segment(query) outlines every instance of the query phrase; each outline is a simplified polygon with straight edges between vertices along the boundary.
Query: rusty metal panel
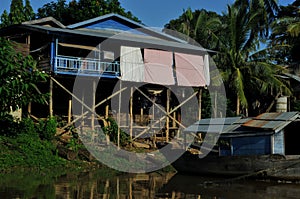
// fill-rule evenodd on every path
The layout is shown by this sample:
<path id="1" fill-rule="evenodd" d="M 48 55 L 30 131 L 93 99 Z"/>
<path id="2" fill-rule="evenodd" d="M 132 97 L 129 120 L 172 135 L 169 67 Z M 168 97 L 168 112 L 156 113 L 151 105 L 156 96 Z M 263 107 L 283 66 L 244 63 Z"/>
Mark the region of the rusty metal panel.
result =
<path id="1" fill-rule="evenodd" d="M 242 126 L 247 127 L 258 128 L 272 130 L 278 130 L 283 128 L 286 126 L 298 117 L 298 113 L 296 112 L 284 112 L 280 113 L 266 113 L 262 114 L 243 124 Z"/>

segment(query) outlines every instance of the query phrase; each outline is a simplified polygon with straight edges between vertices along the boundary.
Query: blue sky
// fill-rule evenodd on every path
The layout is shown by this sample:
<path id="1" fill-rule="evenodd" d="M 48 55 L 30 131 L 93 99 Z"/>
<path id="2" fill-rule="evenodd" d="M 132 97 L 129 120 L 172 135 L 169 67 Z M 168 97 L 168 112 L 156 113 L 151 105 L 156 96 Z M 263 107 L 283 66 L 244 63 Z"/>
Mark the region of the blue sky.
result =
<path id="1" fill-rule="evenodd" d="M 205 8 L 204 9 L 221 13 L 226 10 L 226 5 L 231 3 L 235 0 L 119 0 L 122 7 L 124 7 L 126 11 L 130 11 L 134 15 L 140 19 L 144 24 L 148 26 L 161 28 L 172 19 L 176 19 L 182 14 L 184 9 L 191 8 L 192 10 Z M 53 0 L 31 0 L 31 4 L 34 10 L 36 10 L 41 7 L 45 4 L 50 2 Z M 11 0 L 1 0 L 0 13 L 2 13 L 4 9 L 9 10 Z M 286 5 L 295 1 L 293 0 L 279 0 L 279 5 Z"/>

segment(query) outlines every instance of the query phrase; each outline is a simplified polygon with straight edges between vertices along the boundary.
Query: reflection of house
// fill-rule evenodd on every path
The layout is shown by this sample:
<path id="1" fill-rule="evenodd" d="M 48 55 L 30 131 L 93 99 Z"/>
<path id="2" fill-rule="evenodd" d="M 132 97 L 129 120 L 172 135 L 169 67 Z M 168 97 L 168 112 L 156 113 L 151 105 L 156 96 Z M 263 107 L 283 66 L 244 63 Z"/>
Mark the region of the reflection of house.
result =
<path id="1" fill-rule="evenodd" d="M 83 104 L 87 105 L 97 113 L 99 117 L 103 116 L 107 117 L 109 112 L 118 112 L 117 116 L 121 117 L 122 108 L 116 110 L 109 107 L 116 84 L 120 79 L 124 82 L 129 82 L 140 85 L 144 84 L 143 89 L 150 93 L 154 90 L 154 97 L 161 96 L 166 97 L 160 101 L 168 111 L 177 104 L 171 104 L 167 105 L 175 94 L 168 94 L 167 87 L 175 85 L 182 87 L 203 87 L 209 84 L 208 57 L 204 48 L 191 45 L 181 40 L 149 28 L 116 14 L 110 14 L 67 26 L 50 17 L 31 21 L 1 29 L 0 36 L 4 36 L 18 43 L 17 48 L 25 54 L 30 54 L 38 60 L 39 69 L 52 74 L 48 84 L 43 86 L 45 91 L 50 91 L 49 114 L 68 115 L 69 124 L 71 120 L 71 99 L 74 81 L 78 77 L 84 78 L 84 90 L 94 90 L 94 96 L 85 97 L 77 96 Z M 132 121 L 128 122 L 128 118 L 133 118 L 133 114 L 139 114 L 143 121 L 143 104 L 138 101 L 149 100 L 144 95 L 139 94 L 130 106 L 136 107 L 133 103 L 140 104 L 140 111 L 134 113 L 130 110 L 123 118 L 127 118 L 126 126 L 132 125 Z M 32 105 L 31 113 L 44 117 L 40 107 Z M 131 95 L 130 88 L 120 93 Z M 101 105 L 96 105 L 99 101 L 104 101 Z M 172 119 L 179 118 L 178 113 Z M 98 87 L 94 82 L 99 81 Z M 80 115 L 73 115 L 73 119 Z M 93 112 L 92 116 L 97 115 Z"/>
<path id="2" fill-rule="evenodd" d="M 255 155 L 267 155 L 271 154 L 292 155 L 300 155 L 300 151 L 298 142 L 300 137 L 298 130 L 300 126 L 299 119 L 299 113 L 295 112 L 284 112 L 282 113 L 265 113 L 253 118 L 239 118 L 241 117 L 227 118 L 203 119 L 186 129 L 185 132 L 195 132 L 202 133 L 206 135 L 216 135 L 217 132 L 221 132 L 219 142 L 219 156 L 232 156 Z"/>

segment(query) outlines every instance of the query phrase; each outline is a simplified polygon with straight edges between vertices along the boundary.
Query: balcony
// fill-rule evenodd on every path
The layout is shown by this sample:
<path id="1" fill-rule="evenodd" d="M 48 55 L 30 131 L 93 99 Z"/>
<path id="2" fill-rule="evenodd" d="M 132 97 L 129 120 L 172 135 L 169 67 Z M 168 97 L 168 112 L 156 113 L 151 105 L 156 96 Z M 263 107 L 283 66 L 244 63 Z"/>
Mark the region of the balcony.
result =
<path id="1" fill-rule="evenodd" d="M 100 60 L 94 59 L 76 57 L 62 56 L 56 56 L 55 58 L 54 67 L 54 72 L 57 74 L 78 75 L 87 76 L 108 77 L 106 78 L 116 78 L 120 76 L 120 66 L 119 62 L 101 62 Z"/>

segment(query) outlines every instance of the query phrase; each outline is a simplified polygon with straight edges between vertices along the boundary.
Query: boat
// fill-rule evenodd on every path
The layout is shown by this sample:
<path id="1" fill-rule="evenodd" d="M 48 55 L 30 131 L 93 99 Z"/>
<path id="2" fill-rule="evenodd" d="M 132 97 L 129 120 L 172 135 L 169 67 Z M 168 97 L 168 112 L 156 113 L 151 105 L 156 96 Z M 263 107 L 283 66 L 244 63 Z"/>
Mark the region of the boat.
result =
<path id="1" fill-rule="evenodd" d="M 289 180 L 300 180 L 300 149 L 299 145 L 300 139 L 300 134 L 299 130 L 300 126 L 300 116 L 298 112 L 286 112 L 282 113 L 265 113 L 253 118 L 243 118 L 239 117 L 225 118 L 213 118 L 200 120 L 184 130 L 184 136 L 196 135 L 191 145 L 177 150 L 185 150 L 182 156 L 175 161 L 172 165 L 179 173 L 186 173 L 210 176 L 231 176 L 239 178 L 243 178 L 250 177 Z"/>

